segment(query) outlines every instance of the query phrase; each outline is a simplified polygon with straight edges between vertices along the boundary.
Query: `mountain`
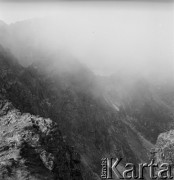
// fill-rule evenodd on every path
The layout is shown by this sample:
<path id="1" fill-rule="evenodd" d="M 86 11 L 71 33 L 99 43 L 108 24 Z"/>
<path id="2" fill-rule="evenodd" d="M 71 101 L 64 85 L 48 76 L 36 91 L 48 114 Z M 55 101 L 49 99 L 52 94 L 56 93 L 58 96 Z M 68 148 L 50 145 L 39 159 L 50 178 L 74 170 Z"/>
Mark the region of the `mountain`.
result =
<path id="1" fill-rule="evenodd" d="M 31 179 L 40 180 L 47 179 L 51 180 L 56 179 L 82 179 L 80 155 L 73 151 L 73 149 L 65 144 L 62 136 L 56 124 L 49 119 L 45 119 L 37 116 L 37 117 L 27 113 L 24 114 L 19 112 L 19 110 L 15 109 L 12 104 L 5 99 L 1 99 L 1 118 L 0 116 L 1 122 L 0 123 L 1 131 L 0 135 L 1 139 L 0 154 L 0 179 L 10 180 L 14 179 L 15 180 Z"/>
<path id="2" fill-rule="evenodd" d="M 135 74 L 136 75 L 120 76 L 116 76 L 114 75 L 110 77 L 105 78 L 105 80 L 101 80 L 104 88 L 105 88 L 105 96 L 108 100 L 116 109 L 120 109 L 123 113 L 132 118 L 134 122 L 133 123 L 137 131 L 138 131 L 149 141 L 154 144 L 156 141 L 159 134 L 166 131 L 170 130 L 172 128 L 173 120 L 173 108 L 174 108 L 173 104 L 174 100 L 173 97 L 174 93 L 174 89 L 173 80 L 167 80 L 163 82 L 153 82 Z"/>
<path id="3" fill-rule="evenodd" d="M 117 120 L 117 116 L 114 111 L 105 105 L 98 99 L 94 99 L 90 91 L 85 90 L 76 88 L 75 84 L 80 82 L 78 80 L 74 82 L 75 78 L 70 78 L 68 73 L 63 78 L 56 75 L 52 77 L 41 75 L 32 67 L 24 68 L 16 63 L 16 61 L 9 52 L 6 52 L 1 46 L 1 89 L 5 94 L 7 99 L 14 104 L 15 107 L 23 113 L 29 113 L 42 116 L 46 118 L 50 117 L 53 121 L 57 123 L 64 136 L 70 145 L 75 145 L 75 147 L 81 155 L 83 162 L 96 172 L 100 172 L 100 159 L 115 150 L 112 144 L 118 144 L 120 141 L 120 149 L 124 149 L 125 153 L 131 153 L 131 151 L 127 142 L 121 141 L 122 135 L 121 131 L 124 126 Z M 118 133 L 113 129 L 112 124 L 113 119 L 115 119 L 115 124 L 117 127 Z M 65 87 L 67 82 L 69 87 Z M 134 157 L 133 156 L 127 156 L 127 158 Z M 117 133 L 120 138 L 116 137 Z M 119 149 L 117 153 L 121 153 Z M 78 73 L 73 76 L 78 76 Z M 113 132 L 114 136 L 111 136 Z"/>
<path id="4" fill-rule="evenodd" d="M 17 170 L 21 172 L 27 172 L 31 177 L 44 179 L 38 176 L 45 170 L 45 177 L 59 179 L 56 172 L 62 171 L 62 179 L 100 179 L 101 167 L 101 159 L 106 157 L 123 157 L 123 161 L 119 164 L 119 168 L 122 172 L 126 162 L 132 162 L 136 164 L 140 162 L 150 162 L 149 153 L 155 144 L 159 134 L 173 128 L 173 121 L 174 89 L 171 80 L 157 82 L 149 81 L 145 78 L 137 75 L 129 74 L 114 74 L 110 76 L 97 76 L 91 70 L 67 53 L 59 51 L 51 46 L 48 49 L 43 45 L 50 41 L 42 40 L 42 35 L 38 35 L 35 27 L 40 27 L 39 21 L 34 21 L 30 20 L 17 23 L 7 26 L 7 30 L 1 34 L 5 38 L 0 47 L 0 89 L 1 96 L 5 98 L 5 102 L 11 103 L 13 108 L 1 115 L 4 130 L 11 131 L 13 137 L 16 132 L 22 140 L 19 147 L 12 147 L 7 140 L 8 136 L 0 135 L 1 139 L 6 139 L 2 145 L 3 153 L 1 157 L 10 163 L 10 171 L 13 172 L 11 176 L 15 179 Z M 8 151 L 5 146 L 10 147 L 17 158 L 17 164 L 24 160 L 30 161 L 34 160 L 34 164 L 25 169 L 26 163 L 23 164 L 17 169 L 5 155 Z M 47 165 L 53 164 L 49 158 L 57 158 L 57 146 L 60 145 L 62 156 L 61 165 L 57 167 L 55 174 Z M 27 142 L 29 146 L 32 146 L 32 155 L 27 151 L 27 155 L 23 154 L 20 158 L 17 153 L 23 150 L 23 141 Z M 48 138 L 52 142 L 56 144 L 42 144 L 40 141 L 43 136 L 44 141 Z M 34 135 L 27 138 L 21 136 L 26 129 L 30 129 L 25 132 Z M 56 133 L 50 135 L 42 132 L 45 128 Z M 6 122 L 10 115 L 12 124 L 9 130 Z M 46 154 L 44 158 L 50 162 L 43 161 L 41 148 Z M 53 125 L 44 124 L 45 120 Z M 37 172 L 32 176 L 34 168 Z M 33 153 L 39 158 L 34 159 Z M 37 169 L 42 164 L 43 169 Z M 32 137 L 39 137 L 38 141 Z M 77 154 L 77 157 L 70 159 Z M 4 106 L 0 106 L 2 111 Z M 35 39 L 35 35 L 39 36 Z"/>
<path id="5" fill-rule="evenodd" d="M 5 97 L 23 115 L 19 115 L 20 119 L 24 119 L 25 113 L 29 113 L 29 117 L 25 126 L 30 126 L 30 118 L 32 115 L 37 122 L 37 116 L 40 116 L 44 118 L 51 118 L 58 126 L 66 143 L 71 147 L 74 147 L 75 151 L 79 153 L 81 158 L 81 162 L 83 167 L 82 176 L 88 179 L 88 174 L 93 174 L 94 178 L 99 178 L 101 171 L 101 158 L 108 157 L 125 157 L 121 165 L 122 167 L 126 161 L 137 162 L 147 159 L 146 150 L 143 145 L 140 138 L 133 129 L 122 120 L 123 116 L 109 106 L 105 99 L 94 93 L 95 89 L 95 79 L 89 78 L 95 76 L 90 74 L 90 70 L 83 71 L 83 75 L 78 79 L 82 67 L 72 72 L 68 72 L 62 74 L 45 72 L 42 64 L 41 68 L 33 66 L 25 68 L 19 65 L 15 57 L 7 50 L 1 47 L 0 56 L 0 68 L 1 92 Z M 25 124 L 25 120 L 23 122 L 17 121 L 11 131 L 15 131 L 15 127 L 18 127 L 21 122 Z M 12 116 L 16 117 L 15 112 Z M 85 171 L 87 175 L 83 175 Z M 7 119 L 4 116 L 4 121 Z M 20 135 L 21 131 L 18 132 Z"/>
<path id="6" fill-rule="evenodd" d="M 1 129 L 0 138 L 1 144 L 0 151 L 1 155 L 0 162 L 0 167 L 1 171 L 0 175 L 1 179 L 37 179 L 35 180 L 44 179 L 71 179 L 78 180 L 88 178 L 97 179 L 97 175 L 82 163 L 80 155 L 75 150 L 73 146 L 68 145 L 60 131 L 60 127 L 55 122 L 50 119 L 40 117 L 38 112 L 46 116 L 47 102 L 38 102 L 38 98 L 33 96 L 31 90 L 26 85 L 28 81 L 24 83 L 22 78 L 25 73 L 29 73 L 28 70 L 19 65 L 16 59 L 10 52 L 1 46 L 0 49 L 0 81 L 1 79 L 0 88 L 0 109 Z M 25 79 L 38 81 L 29 74 Z M 45 105 L 45 109 L 41 111 L 41 105 Z M 39 104 L 36 103 L 40 103 L 40 104 L 37 109 L 33 108 Z M 35 112 L 36 115 L 29 114 Z M 30 88 L 34 88 L 34 86 L 30 86 Z M 14 107 L 20 108 L 18 110 Z M 36 93 L 42 93 L 41 91 Z M 31 100 L 33 104 L 30 104 Z M 42 94 L 40 98 L 42 99 Z"/>

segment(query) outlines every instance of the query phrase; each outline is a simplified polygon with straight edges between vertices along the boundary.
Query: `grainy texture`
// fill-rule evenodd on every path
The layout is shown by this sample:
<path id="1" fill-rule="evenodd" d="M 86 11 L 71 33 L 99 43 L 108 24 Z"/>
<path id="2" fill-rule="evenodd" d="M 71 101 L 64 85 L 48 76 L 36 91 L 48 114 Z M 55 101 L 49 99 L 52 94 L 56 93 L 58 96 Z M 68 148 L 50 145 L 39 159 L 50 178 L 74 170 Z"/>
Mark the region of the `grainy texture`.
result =
<path id="1" fill-rule="evenodd" d="M 49 119 L 34 116 L 28 113 L 22 115 L 18 110 L 13 108 L 12 104 L 5 100 L 1 100 L 0 105 L 1 109 L 0 110 L 0 151 L 0 179 L 11 180 L 11 179 L 18 180 L 32 179 L 33 180 L 44 180 L 67 179 L 65 180 L 73 179 L 82 180 L 80 160 L 80 155 L 73 151 L 73 149 L 66 145 L 63 141 L 62 135 L 58 129 L 56 124 Z"/>

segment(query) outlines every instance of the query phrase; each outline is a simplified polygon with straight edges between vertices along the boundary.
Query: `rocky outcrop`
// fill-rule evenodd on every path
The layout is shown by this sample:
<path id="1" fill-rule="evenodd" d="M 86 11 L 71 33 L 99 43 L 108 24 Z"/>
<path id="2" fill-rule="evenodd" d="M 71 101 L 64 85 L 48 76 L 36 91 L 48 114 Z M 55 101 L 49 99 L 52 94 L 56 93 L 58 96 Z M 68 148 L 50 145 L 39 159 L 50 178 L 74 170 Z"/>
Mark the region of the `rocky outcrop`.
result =
<path id="1" fill-rule="evenodd" d="M 156 159 L 157 163 L 162 163 L 166 162 L 172 164 L 174 164 L 174 130 L 173 130 L 160 134 L 157 140 L 155 151 L 156 151 Z"/>
<path id="2" fill-rule="evenodd" d="M 28 113 L 22 114 L 16 109 L 13 106 L 10 102 L 1 98 L 0 103 L 0 179 L 5 180 L 23 180 L 27 179 L 32 180 L 54 180 L 58 179 L 67 180 L 83 180 L 81 170 L 82 167 L 81 162 L 80 155 L 75 152 L 72 147 L 67 146 L 63 139 L 61 134 L 56 124 L 52 120 L 43 118 L 38 116 L 34 116 Z"/>
<path id="3" fill-rule="evenodd" d="M 160 179 L 173 179 L 174 171 L 174 130 L 170 130 L 170 131 L 162 133 L 159 135 L 157 140 L 155 148 L 153 150 L 153 157 L 152 157 L 155 161 L 155 162 L 158 166 L 159 167 L 155 168 L 155 173 L 159 178 Z M 160 171 L 162 172 L 160 175 Z"/>

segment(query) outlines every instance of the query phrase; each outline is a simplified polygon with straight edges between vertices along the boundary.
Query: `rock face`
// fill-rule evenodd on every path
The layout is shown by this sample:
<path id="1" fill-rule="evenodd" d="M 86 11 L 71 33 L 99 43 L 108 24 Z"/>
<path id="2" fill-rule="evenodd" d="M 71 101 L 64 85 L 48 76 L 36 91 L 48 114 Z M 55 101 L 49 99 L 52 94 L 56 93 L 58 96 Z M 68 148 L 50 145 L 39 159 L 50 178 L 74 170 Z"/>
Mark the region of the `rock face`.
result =
<path id="1" fill-rule="evenodd" d="M 63 140 L 62 136 L 56 124 L 52 122 L 52 120 L 34 116 L 28 113 L 22 115 L 18 110 L 14 108 L 10 102 L 1 98 L 0 103 L 0 169 L 0 179 L 9 180 L 23 180 L 27 179 L 36 180 L 57 180 L 55 179 L 70 180 L 72 179 L 77 180 L 82 180 L 80 157 L 71 147 L 67 146 Z"/>
<path id="2" fill-rule="evenodd" d="M 174 130 L 173 130 L 160 134 L 157 140 L 156 147 L 156 160 L 158 163 L 162 163 L 166 162 L 172 164 L 174 164 Z"/>
<path id="3" fill-rule="evenodd" d="M 153 159 L 155 159 L 156 163 L 158 164 L 158 168 L 156 168 L 156 176 L 159 173 L 160 167 L 163 163 L 168 163 L 166 164 L 170 165 L 170 169 L 168 166 L 168 172 L 163 173 L 162 176 L 167 176 L 169 177 L 165 179 L 172 179 L 172 178 L 174 174 L 174 130 L 170 130 L 170 131 L 162 133 L 159 135 L 156 143 L 155 150 L 154 148 L 155 152 Z M 164 165 L 162 169 L 164 170 Z M 167 167 L 166 165 L 165 168 Z"/>

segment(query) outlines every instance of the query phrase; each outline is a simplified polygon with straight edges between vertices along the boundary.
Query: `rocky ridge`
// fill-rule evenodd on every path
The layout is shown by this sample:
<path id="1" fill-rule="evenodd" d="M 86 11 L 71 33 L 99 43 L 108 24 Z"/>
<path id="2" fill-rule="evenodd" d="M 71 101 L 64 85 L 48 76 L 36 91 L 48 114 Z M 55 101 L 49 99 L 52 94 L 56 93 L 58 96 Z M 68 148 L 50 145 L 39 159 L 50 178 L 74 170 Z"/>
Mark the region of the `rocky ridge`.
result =
<path id="1" fill-rule="evenodd" d="M 13 180 L 33 179 L 37 180 L 56 179 L 76 179 L 81 180 L 82 178 L 80 160 L 80 156 L 71 147 L 67 146 L 63 139 L 61 134 L 56 124 L 51 121 L 50 119 L 46 119 L 41 117 L 34 116 L 28 113 L 23 114 L 13 107 L 11 103 L 6 100 L 0 99 L 0 143 L 0 179 L 8 180 L 15 179 Z"/>
<path id="2" fill-rule="evenodd" d="M 157 163 L 169 163 L 173 165 L 174 165 L 174 130 L 170 130 L 170 131 L 162 133 L 159 135 L 157 141 L 155 149 L 156 155 L 156 159 Z"/>

